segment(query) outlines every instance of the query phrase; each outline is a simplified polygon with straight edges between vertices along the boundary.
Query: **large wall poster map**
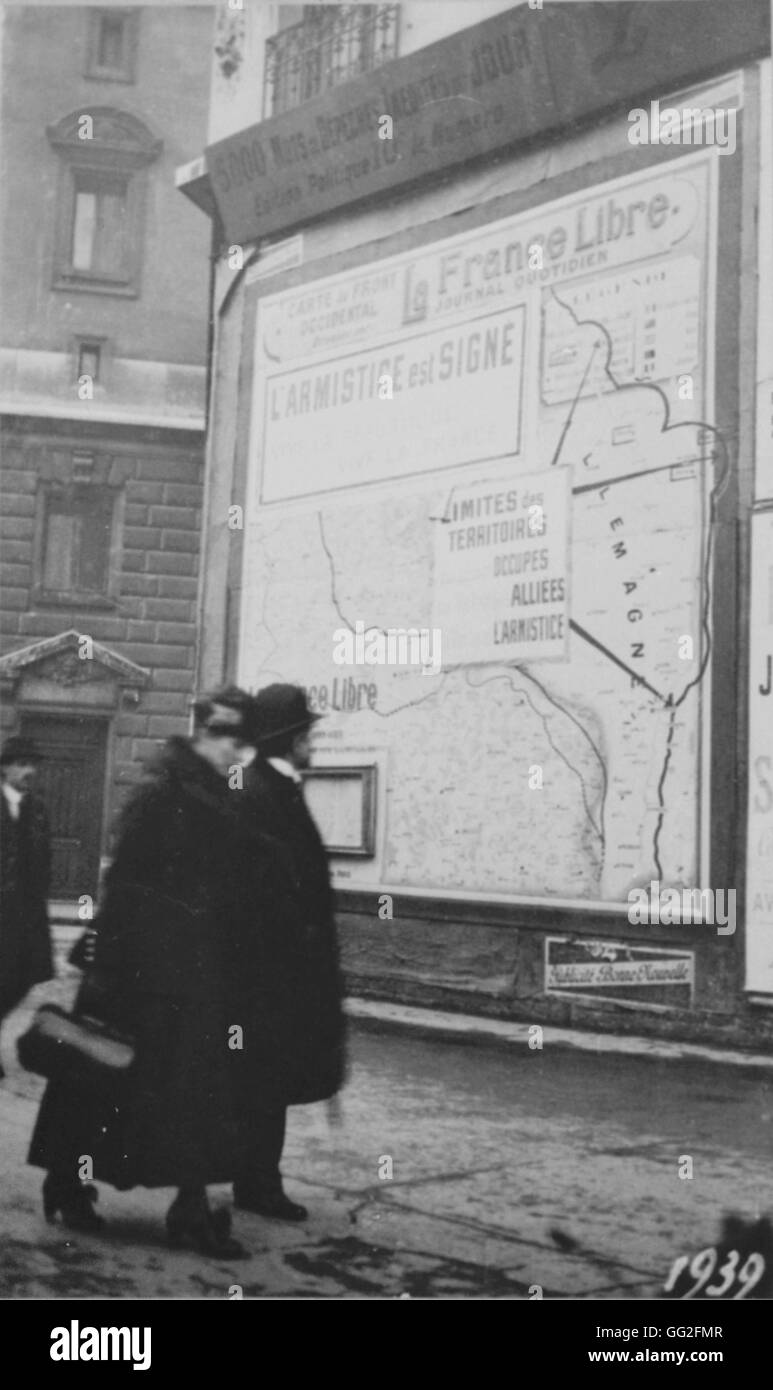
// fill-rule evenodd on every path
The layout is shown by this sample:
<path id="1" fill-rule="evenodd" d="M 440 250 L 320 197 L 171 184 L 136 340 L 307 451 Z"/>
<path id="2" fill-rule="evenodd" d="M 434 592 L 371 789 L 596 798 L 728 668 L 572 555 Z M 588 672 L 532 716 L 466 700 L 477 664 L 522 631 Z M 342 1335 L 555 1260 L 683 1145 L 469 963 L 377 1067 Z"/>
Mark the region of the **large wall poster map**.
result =
<path id="1" fill-rule="evenodd" d="M 260 299 L 257 324 L 239 678 L 252 687 L 285 678 L 323 693 L 322 749 L 386 749 L 388 778 L 382 883 L 424 891 L 614 904 L 654 877 L 673 887 L 700 885 L 706 829 L 712 512 L 727 469 L 723 442 L 712 424 L 717 152 L 705 150 L 403 254 Z M 333 665 L 334 634 L 342 629 L 430 629 L 440 613 L 445 660 L 435 676 L 415 666 Z M 377 698 L 347 703 L 341 695 L 344 678 L 377 684 Z M 526 516 L 542 496 L 546 531 L 531 530 Z M 508 572 L 513 581 L 492 589 L 491 576 Z"/>

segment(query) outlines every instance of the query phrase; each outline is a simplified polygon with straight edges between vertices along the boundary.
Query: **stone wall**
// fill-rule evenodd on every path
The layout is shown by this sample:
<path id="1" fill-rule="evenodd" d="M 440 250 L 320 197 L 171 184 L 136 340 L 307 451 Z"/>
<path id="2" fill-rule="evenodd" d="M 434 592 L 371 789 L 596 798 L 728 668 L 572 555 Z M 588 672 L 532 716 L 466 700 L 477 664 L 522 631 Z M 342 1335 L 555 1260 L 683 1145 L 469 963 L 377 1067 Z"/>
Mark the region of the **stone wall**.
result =
<path id="1" fill-rule="evenodd" d="M 189 707 L 194 688 L 197 592 L 203 471 L 201 442 L 197 435 L 166 437 L 158 431 L 125 430 L 86 439 L 94 460 L 95 481 L 105 481 L 117 489 L 123 516 L 116 532 L 114 598 L 95 606 L 41 600 L 34 594 L 37 494 L 48 480 L 70 481 L 76 439 L 61 431 L 46 433 L 29 419 L 5 431 L 0 478 L 2 561 L 0 568 L 0 656 L 74 628 L 151 673 L 147 685 L 119 702 L 111 721 L 110 753 L 111 777 L 105 821 L 109 824 L 127 789 L 140 778 L 143 763 L 169 735 L 187 733 Z M 5 732 L 16 724 L 18 711 L 14 692 L 6 692 L 2 714 Z M 77 697 L 62 690 L 62 713 L 77 711 Z M 84 426 L 77 431 L 78 453 L 84 450 Z"/>
<path id="2" fill-rule="evenodd" d="M 451 902 L 395 895 L 392 901 L 393 919 L 380 919 L 378 893 L 339 892 L 338 921 L 342 963 L 349 994 L 530 1024 L 550 1024 L 625 1035 L 646 1035 L 773 1053 L 773 1009 L 745 999 L 738 985 L 743 950 L 740 935 L 722 940 L 706 936 L 706 927 L 653 928 L 653 944 L 696 950 L 696 994 L 691 1007 L 644 1008 L 601 997 L 574 998 L 544 992 L 545 927 L 525 907 Z M 571 935 L 576 927 L 570 911 L 556 909 L 553 933 Z M 599 923 L 598 935 L 619 941 L 620 925 Z"/>

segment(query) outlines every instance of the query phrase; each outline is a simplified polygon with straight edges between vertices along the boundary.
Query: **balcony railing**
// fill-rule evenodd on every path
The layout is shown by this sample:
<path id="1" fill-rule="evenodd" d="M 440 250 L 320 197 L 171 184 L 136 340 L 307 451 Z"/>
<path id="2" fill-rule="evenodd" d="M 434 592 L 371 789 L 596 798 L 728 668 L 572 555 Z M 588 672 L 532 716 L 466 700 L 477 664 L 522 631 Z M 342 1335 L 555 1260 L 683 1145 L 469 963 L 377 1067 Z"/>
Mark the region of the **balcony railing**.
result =
<path id="1" fill-rule="evenodd" d="M 266 42 L 266 69 L 264 117 L 275 115 L 293 108 L 355 77 L 374 70 L 397 55 L 398 5 L 394 4 L 305 5 L 302 23 L 282 29 Z"/>

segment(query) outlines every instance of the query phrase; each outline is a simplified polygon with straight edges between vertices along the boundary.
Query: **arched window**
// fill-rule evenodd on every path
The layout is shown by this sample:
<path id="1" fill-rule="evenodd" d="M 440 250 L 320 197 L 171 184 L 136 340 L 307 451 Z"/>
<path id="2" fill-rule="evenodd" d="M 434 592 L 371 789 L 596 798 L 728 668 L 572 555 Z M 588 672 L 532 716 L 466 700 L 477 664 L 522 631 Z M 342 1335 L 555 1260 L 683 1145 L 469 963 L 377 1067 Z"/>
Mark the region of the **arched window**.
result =
<path id="1" fill-rule="evenodd" d="M 137 117 L 111 107 L 83 107 L 47 129 L 48 140 L 61 161 L 61 181 L 57 212 L 53 288 L 127 295 L 138 294 L 147 168 L 158 156 L 163 145 Z"/>

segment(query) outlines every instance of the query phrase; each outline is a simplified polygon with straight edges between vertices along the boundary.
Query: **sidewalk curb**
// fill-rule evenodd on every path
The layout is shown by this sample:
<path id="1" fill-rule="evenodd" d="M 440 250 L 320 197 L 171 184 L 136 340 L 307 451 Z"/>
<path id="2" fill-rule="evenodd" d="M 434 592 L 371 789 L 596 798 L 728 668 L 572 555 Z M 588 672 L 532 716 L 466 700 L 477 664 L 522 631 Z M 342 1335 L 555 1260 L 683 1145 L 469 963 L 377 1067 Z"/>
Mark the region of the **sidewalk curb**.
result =
<path id="1" fill-rule="evenodd" d="M 422 1037 L 480 1045 L 529 1046 L 531 1024 L 514 1021 L 506 1021 L 352 996 L 345 1001 L 345 1012 L 350 1018 L 367 1027 L 379 1026 L 393 1031 L 410 1032 Z M 590 1052 L 600 1055 L 619 1055 L 649 1058 L 653 1060 L 710 1062 L 749 1071 L 773 1072 L 773 1055 L 720 1049 L 699 1044 L 663 1041 L 640 1036 L 588 1032 L 542 1024 L 542 1051 L 548 1047 Z"/>

